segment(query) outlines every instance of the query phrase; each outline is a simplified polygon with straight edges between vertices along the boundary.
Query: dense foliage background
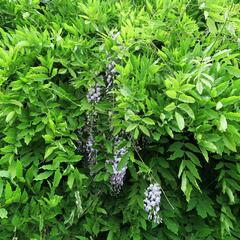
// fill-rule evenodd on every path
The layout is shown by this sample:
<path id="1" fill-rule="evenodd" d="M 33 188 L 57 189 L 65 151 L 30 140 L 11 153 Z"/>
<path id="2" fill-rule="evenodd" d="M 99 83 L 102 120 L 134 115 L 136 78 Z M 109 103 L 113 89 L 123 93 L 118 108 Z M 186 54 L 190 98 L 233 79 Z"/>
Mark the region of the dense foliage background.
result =
<path id="1" fill-rule="evenodd" d="M 153 239 L 231 240 L 240 238 L 240 157 L 239 153 L 240 139 L 240 72 L 239 68 L 240 44 L 240 5 L 238 1 L 222 0 L 135 0 L 86 0 L 0 0 L 0 158 L 0 239 L 45 239 L 49 240 L 62 239 L 135 239 Z M 161 184 L 162 192 L 160 215 L 163 223 L 157 224 L 149 221 L 143 205 L 145 189 L 154 182 Z M 128 150 L 119 163 L 119 169 L 127 168 L 123 186 L 118 194 L 111 185 L 112 167 L 116 135 L 121 141 L 120 146 Z M 101 99 L 95 103 L 88 101 L 87 94 L 96 83 L 100 86 Z M 114 63 L 113 82 L 109 90 L 106 82 L 110 63 Z M 91 133 L 94 151 L 90 153 L 87 144 Z"/>

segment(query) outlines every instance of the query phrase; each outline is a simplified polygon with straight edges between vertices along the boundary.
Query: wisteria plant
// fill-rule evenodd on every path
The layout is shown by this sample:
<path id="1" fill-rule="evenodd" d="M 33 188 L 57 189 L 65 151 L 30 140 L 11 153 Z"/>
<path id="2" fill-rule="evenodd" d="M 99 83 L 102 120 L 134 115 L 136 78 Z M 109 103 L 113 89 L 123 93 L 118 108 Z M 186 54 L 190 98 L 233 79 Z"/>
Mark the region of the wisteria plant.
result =
<path id="1" fill-rule="evenodd" d="M 240 5 L 238 0 L 120 0 L 0 0 L 0 197 L 0 240 L 61 240 L 79 239 L 84 240 L 160 240 L 220 240 L 231 240 L 240 239 L 240 68 Z"/>

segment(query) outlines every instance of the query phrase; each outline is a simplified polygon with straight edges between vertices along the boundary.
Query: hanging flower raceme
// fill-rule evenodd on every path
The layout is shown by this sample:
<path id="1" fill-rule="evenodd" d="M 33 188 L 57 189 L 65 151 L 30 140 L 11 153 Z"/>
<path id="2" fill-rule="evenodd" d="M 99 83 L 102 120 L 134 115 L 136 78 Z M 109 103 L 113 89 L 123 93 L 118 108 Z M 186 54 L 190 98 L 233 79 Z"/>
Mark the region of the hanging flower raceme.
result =
<path id="1" fill-rule="evenodd" d="M 97 151 L 94 147 L 94 139 L 92 133 L 90 133 L 87 139 L 86 146 L 87 158 L 89 166 L 91 166 L 95 164 L 96 163 Z"/>
<path id="2" fill-rule="evenodd" d="M 120 138 L 116 138 L 114 144 L 114 159 L 112 160 L 107 161 L 107 162 L 112 164 L 113 173 L 112 174 L 110 181 L 112 188 L 113 192 L 117 194 L 119 193 L 122 187 L 124 182 L 124 178 L 126 174 L 127 166 L 128 165 L 123 166 L 120 170 L 119 168 L 119 164 L 123 156 L 127 153 L 127 148 L 125 147 L 121 147 L 121 149 L 119 145 L 121 141 L 121 139 Z"/>
<path id="3" fill-rule="evenodd" d="M 145 211 L 148 213 L 148 219 L 151 221 L 153 221 L 158 224 L 163 221 L 162 220 L 159 215 L 161 198 L 161 189 L 159 184 L 157 183 L 153 184 L 149 184 L 151 185 L 146 189 L 145 193 L 144 206 Z"/>
<path id="4" fill-rule="evenodd" d="M 111 61 L 107 66 L 106 73 L 106 93 L 108 93 L 110 89 L 113 84 L 113 83 L 116 73 L 115 65 L 116 65 L 115 61 Z"/>
<path id="5" fill-rule="evenodd" d="M 101 97 L 101 88 L 99 84 L 97 82 L 96 85 L 89 90 L 87 94 L 87 96 L 88 102 L 92 103 L 96 103 L 100 101 Z"/>
<path id="6" fill-rule="evenodd" d="M 108 59 L 113 59 L 107 66 L 106 67 L 105 77 L 106 85 L 106 94 L 108 94 L 110 90 L 113 85 L 113 82 L 116 76 L 117 71 L 116 70 L 115 65 L 116 67 L 116 61 L 120 59 L 117 57 L 114 58 L 114 59 L 112 57 L 110 54 Z M 120 34 L 120 32 L 115 33 L 117 34 L 112 34 L 112 36 L 111 36 L 114 41 L 116 41 L 117 46 L 121 49 L 122 49 L 122 45 L 121 44 L 117 39 Z"/>

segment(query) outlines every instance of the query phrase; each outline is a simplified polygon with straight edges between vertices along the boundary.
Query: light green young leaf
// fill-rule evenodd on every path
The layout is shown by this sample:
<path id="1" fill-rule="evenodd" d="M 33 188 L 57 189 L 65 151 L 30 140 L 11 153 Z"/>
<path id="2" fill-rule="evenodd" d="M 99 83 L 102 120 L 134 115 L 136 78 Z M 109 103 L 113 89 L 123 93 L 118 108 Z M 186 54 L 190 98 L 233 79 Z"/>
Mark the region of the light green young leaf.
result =
<path id="1" fill-rule="evenodd" d="M 225 115 L 227 119 L 235 121 L 240 122 L 240 112 L 228 112 L 226 113 L 225 114 Z"/>
<path id="2" fill-rule="evenodd" d="M 139 125 L 139 127 L 141 130 L 145 135 L 150 136 L 150 132 L 149 131 L 145 126 L 141 125 Z"/>
<path id="3" fill-rule="evenodd" d="M 173 102 L 169 104 L 163 109 L 168 112 L 173 111 L 176 107 L 175 103 Z"/>
<path id="4" fill-rule="evenodd" d="M 6 201 L 10 199 L 11 198 L 13 193 L 12 188 L 9 182 L 7 182 L 7 184 L 5 186 L 5 199 Z"/>
<path id="5" fill-rule="evenodd" d="M 208 17 L 207 20 L 207 25 L 209 29 L 210 32 L 214 34 L 217 33 L 217 29 L 215 23 L 212 18 Z"/>
<path id="6" fill-rule="evenodd" d="M 134 139 L 136 140 L 138 138 L 139 134 L 139 130 L 136 128 L 134 131 Z"/>
<path id="7" fill-rule="evenodd" d="M 172 90 L 167 90 L 166 93 L 167 96 L 173 99 L 175 99 L 177 95 L 176 91 Z"/>
<path id="8" fill-rule="evenodd" d="M 48 147 L 45 153 L 44 159 L 48 158 L 53 152 L 57 147 Z"/>
<path id="9" fill-rule="evenodd" d="M 5 218 L 9 218 L 6 216 L 8 215 L 8 211 L 4 208 L 0 208 L 0 217 L 1 219 Z"/>
<path id="10" fill-rule="evenodd" d="M 229 73 L 237 78 L 240 78 L 240 69 L 234 66 L 227 66 L 227 69 Z"/>
<path id="11" fill-rule="evenodd" d="M 220 116 L 219 127 L 219 131 L 224 132 L 226 131 L 227 127 L 227 121 L 224 115 L 222 115 Z"/>
<path id="12" fill-rule="evenodd" d="M 11 121 L 13 118 L 15 114 L 15 111 L 12 111 L 7 115 L 6 120 L 7 123 Z"/>
<path id="13" fill-rule="evenodd" d="M 179 108 L 183 111 L 189 115 L 189 117 L 192 117 L 190 118 L 195 119 L 195 117 L 194 113 L 192 109 L 188 104 L 182 103 L 183 104 L 179 104 L 178 107 Z"/>
<path id="14" fill-rule="evenodd" d="M 126 132 L 130 132 L 135 129 L 138 125 L 139 124 L 132 124 L 128 125 L 128 126 L 126 130 Z"/>
<path id="15" fill-rule="evenodd" d="M 187 187 L 187 179 L 186 174 L 187 173 L 183 172 L 181 180 L 181 189 L 185 194 Z"/>
<path id="16" fill-rule="evenodd" d="M 224 133 L 223 137 L 223 141 L 226 147 L 232 151 L 234 152 L 238 151 L 236 149 L 236 144 L 234 140 L 233 136 L 227 133 Z"/>
<path id="17" fill-rule="evenodd" d="M 196 88 L 199 94 L 201 95 L 203 91 L 203 85 L 201 81 L 199 81 L 201 80 L 197 81 L 196 86 Z"/>
<path id="18" fill-rule="evenodd" d="M 146 117 L 142 119 L 143 122 L 148 125 L 155 125 L 155 122 L 151 119 L 147 117 Z"/>
<path id="19" fill-rule="evenodd" d="M 178 98 L 179 101 L 186 103 L 195 103 L 195 99 L 192 97 L 185 94 L 180 94 Z"/>
<path id="20" fill-rule="evenodd" d="M 218 103 L 217 101 L 216 107 L 217 112 L 219 110 L 223 107 L 223 105 L 220 101 Z"/>
<path id="21" fill-rule="evenodd" d="M 35 181 L 39 181 L 44 180 L 51 176 L 54 172 L 52 171 L 48 171 L 41 173 L 37 175 L 34 179 Z"/>
<path id="22" fill-rule="evenodd" d="M 224 98 L 220 100 L 223 105 L 223 106 L 227 106 L 238 102 L 239 100 L 240 102 L 240 96 L 229 96 L 231 97 Z"/>
<path id="23" fill-rule="evenodd" d="M 185 125 L 184 119 L 180 113 L 176 112 L 175 111 L 175 116 L 178 126 L 180 130 L 183 130 Z"/>

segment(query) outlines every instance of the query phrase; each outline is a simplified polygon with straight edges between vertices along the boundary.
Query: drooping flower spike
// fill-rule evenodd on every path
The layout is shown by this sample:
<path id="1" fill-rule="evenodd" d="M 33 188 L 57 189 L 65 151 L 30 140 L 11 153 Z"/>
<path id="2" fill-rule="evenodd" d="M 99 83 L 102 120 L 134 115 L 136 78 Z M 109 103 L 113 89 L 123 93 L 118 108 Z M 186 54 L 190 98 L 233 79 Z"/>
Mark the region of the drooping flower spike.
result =
<path id="1" fill-rule="evenodd" d="M 159 184 L 157 183 L 153 184 L 149 184 L 151 185 L 146 189 L 145 193 L 144 206 L 145 211 L 148 213 L 148 219 L 158 224 L 161 222 L 162 222 L 162 220 L 159 215 L 160 210 L 161 196 L 161 189 Z"/>

